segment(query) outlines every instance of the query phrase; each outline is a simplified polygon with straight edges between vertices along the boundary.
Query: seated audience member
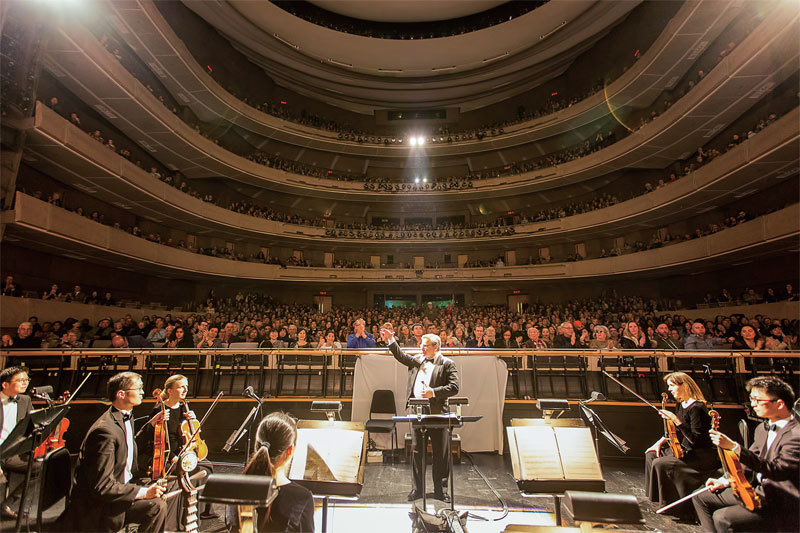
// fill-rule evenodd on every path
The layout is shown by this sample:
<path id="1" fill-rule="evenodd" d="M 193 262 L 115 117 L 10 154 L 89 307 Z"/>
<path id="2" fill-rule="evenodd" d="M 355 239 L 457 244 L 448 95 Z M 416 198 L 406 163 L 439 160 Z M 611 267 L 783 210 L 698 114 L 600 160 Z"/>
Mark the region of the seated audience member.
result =
<path id="1" fill-rule="evenodd" d="M 164 347 L 168 348 L 191 349 L 195 347 L 192 336 L 186 333 L 184 326 L 178 324 L 172 331 Z"/>
<path id="2" fill-rule="evenodd" d="M 4 348 L 17 349 L 32 349 L 41 348 L 41 339 L 33 335 L 33 324 L 30 322 L 23 322 L 18 326 L 17 334 L 13 337 L 6 335 L 2 335 L 2 344 Z"/>
<path id="3" fill-rule="evenodd" d="M 336 340 L 335 333 L 331 330 L 326 332 L 325 336 L 322 340 L 318 346 L 318 349 L 322 349 L 326 350 L 333 349 L 342 349 L 341 343 Z"/>
<path id="4" fill-rule="evenodd" d="M 414 323 L 411 328 L 411 335 L 406 342 L 402 347 L 420 347 L 421 339 L 424 333 L 424 329 L 422 323 Z"/>
<path id="5" fill-rule="evenodd" d="M 281 348 L 286 348 L 287 344 L 282 340 L 279 337 L 278 331 L 273 329 L 269 334 L 269 338 L 266 340 L 261 342 L 259 346 L 261 348 L 270 348 L 274 349 Z"/>
<path id="6" fill-rule="evenodd" d="M 70 293 L 67 293 L 65 297 L 65 301 L 70 302 L 74 302 L 83 303 L 86 298 L 86 294 L 82 290 L 80 285 L 75 285 L 73 289 Z"/>
<path id="7" fill-rule="evenodd" d="M 547 343 L 541 337 L 539 328 L 532 326 L 527 329 L 527 333 L 528 339 L 524 342 L 524 347 L 530 349 L 539 350 L 548 348 Z"/>
<path id="8" fill-rule="evenodd" d="M 464 335 L 464 330 L 462 326 L 456 326 L 456 327 L 453 333 L 447 340 L 446 346 L 450 347 L 461 348 L 465 347 L 467 340 Z M 399 339 L 397 343 L 400 343 Z"/>
<path id="9" fill-rule="evenodd" d="M 243 471 L 245 475 L 255 475 L 270 476 L 275 480 L 278 487 L 278 494 L 265 513 L 259 513 L 257 517 L 258 531 L 269 532 L 314 532 L 314 501 L 312 493 L 307 489 L 289 480 L 288 472 L 295 449 L 297 437 L 297 426 L 295 421 L 286 413 L 271 413 L 260 422 L 256 435 L 256 450 Z"/>
<path id="10" fill-rule="evenodd" d="M 132 348 L 130 349 L 151 348 L 155 348 L 154 344 L 143 337 L 139 335 L 127 336 L 112 334 L 111 343 L 113 348 L 123 349 Z"/>
<path id="11" fill-rule="evenodd" d="M 481 325 L 476 325 L 474 329 L 474 338 L 467 339 L 466 348 L 490 348 L 494 346 L 492 344 L 485 335 L 485 328 Z"/>
<path id="12" fill-rule="evenodd" d="M 585 343 L 588 339 L 589 335 L 587 330 L 584 330 L 582 336 L 578 338 L 574 330 L 573 324 L 570 322 L 563 322 L 560 326 L 557 334 L 553 340 L 552 348 L 564 348 L 568 349 L 579 348 L 585 348 Z"/>
<path id="13" fill-rule="evenodd" d="M 42 296 L 42 300 L 58 300 L 63 296 L 59 289 L 57 284 L 53 284 L 49 290 L 44 292 Z"/>
<path id="14" fill-rule="evenodd" d="M 154 344 L 163 344 L 166 339 L 166 332 L 164 320 L 160 317 L 155 318 L 155 325 L 150 331 L 147 336 L 147 340 Z"/>
<path id="15" fill-rule="evenodd" d="M 308 340 L 308 335 L 306 329 L 300 329 L 297 333 L 297 340 L 289 347 L 299 349 L 309 349 L 313 348 L 311 344 Z"/>
<path id="16" fill-rule="evenodd" d="M 652 348 L 664 350 L 678 350 L 682 348 L 682 344 L 678 341 L 681 339 L 674 339 L 671 335 L 669 327 L 666 323 L 663 322 L 658 324 L 650 341 Z"/>
<path id="17" fill-rule="evenodd" d="M 745 350 L 752 351 L 764 349 L 764 339 L 760 337 L 755 328 L 749 325 L 745 325 L 741 327 L 739 336 L 736 337 L 731 347 L 732 350 Z"/>
<path id="18" fill-rule="evenodd" d="M 706 339 L 706 327 L 702 320 L 696 320 L 691 326 L 691 333 L 686 339 L 684 343 L 684 350 L 703 351 L 714 350 L 716 345 L 724 344 L 727 340 L 721 338 L 713 337 Z M 729 342 L 733 342 L 734 338 L 731 338 Z"/>
<path id="19" fill-rule="evenodd" d="M 779 324 L 773 324 L 767 328 L 768 332 L 764 339 L 764 350 L 777 351 L 789 350 L 789 341 Z"/>
<path id="20" fill-rule="evenodd" d="M 72 531 L 92 531 L 115 532 L 121 530 L 127 523 L 139 523 L 138 531 L 145 533 L 162 533 L 165 529 L 178 530 L 178 524 L 167 524 L 168 504 L 161 497 L 167 488 L 159 483 L 145 485 L 137 484 L 134 475 L 138 473 L 137 454 L 131 410 L 142 403 L 144 394 L 141 376 L 132 372 L 123 372 L 110 378 L 107 383 L 107 397 L 112 405 L 91 426 L 83 440 L 75 473 L 75 482 L 65 516 L 65 529 Z M 172 498 L 169 505 L 177 505 L 179 498 Z"/>
<path id="21" fill-rule="evenodd" d="M 84 347 L 84 343 L 80 339 L 80 332 L 74 329 L 72 329 L 63 335 L 61 341 L 57 347 L 64 349 L 75 349 Z M 113 338 L 112 340 L 112 346 L 113 344 Z"/>
<path id="22" fill-rule="evenodd" d="M 0 372 L 0 409 L 0 445 L 4 442 L 15 428 L 31 411 L 31 398 L 23 393 L 27 390 L 30 381 L 27 370 L 23 367 L 17 366 L 11 366 Z M 27 470 L 29 455 L 0 456 L 0 515 L 5 518 L 17 518 L 17 510 Z"/>
<path id="23" fill-rule="evenodd" d="M 7 296 L 12 296 L 17 297 L 21 296 L 22 292 L 20 286 L 16 282 L 13 276 L 9 275 L 5 279 L 2 289 L 2 295 Z"/>
<path id="24" fill-rule="evenodd" d="M 197 348 L 203 348 L 218 349 L 223 347 L 223 343 L 219 340 L 218 336 L 219 332 L 219 328 L 215 326 L 210 326 L 207 331 L 203 339 L 198 343 Z"/>
<path id="25" fill-rule="evenodd" d="M 622 349 L 636 349 L 640 350 L 649 347 L 645 333 L 640 328 L 638 324 L 634 320 L 626 323 L 621 337 L 619 342 Z"/>
<path id="26" fill-rule="evenodd" d="M 609 338 L 609 331 L 607 327 L 602 325 L 598 325 L 594 327 L 594 336 L 595 338 L 590 341 L 588 347 L 591 349 L 619 349 L 619 344 L 614 340 Z"/>
<path id="27" fill-rule="evenodd" d="M 495 348 L 506 349 L 515 348 L 517 349 L 521 347 L 516 340 L 517 339 L 512 338 L 512 332 L 509 328 L 503 331 L 502 338 L 495 343 L 494 346 Z"/>
<path id="28" fill-rule="evenodd" d="M 791 416 L 796 395 L 788 384 L 773 376 L 764 376 L 751 379 L 747 384 L 752 409 L 757 417 L 765 419 L 769 423 L 756 425 L 754 440 L 748 450 L 717 430 L 710 430 L 711 441 L 720 448 L 734 452 L 751 478 L 754 489 L 761 501 L 761 508 L 751 512 L 737 499 L 726 478 L 708 479 L 706 485 L 710 490 L 695 497 L 693 503 L 703 530 L 711 532 L 748 531 L 771 531 L 794 532 L 800 530 L 800 423 Z"/>
<path id="29" fill-rule="evenodd" d="M 372 334 L 367 333 L 364 319 L 359 318 L 354 323 L 354 332 L 347 336 L 347 348 L 364 349 L 376 347 L 376 342 Z"/>

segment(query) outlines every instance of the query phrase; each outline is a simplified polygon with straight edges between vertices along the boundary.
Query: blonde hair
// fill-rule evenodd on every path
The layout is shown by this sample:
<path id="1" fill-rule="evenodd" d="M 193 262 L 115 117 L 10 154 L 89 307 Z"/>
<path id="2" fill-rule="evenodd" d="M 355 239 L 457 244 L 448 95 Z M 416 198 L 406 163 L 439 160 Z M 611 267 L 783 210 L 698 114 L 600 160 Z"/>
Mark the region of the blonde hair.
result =
<path id="1" fill-rule="evenodd" d="M 164 386 L 161 392 L 161 396 L 165 401 L 169 397 L 168 390 L 176 383 L 182 380 L 186 380 L 188 384 L 188 379 L 183 375 L 179 374 L 175 374 L 168 377 L 165 381 Z"/>
<path id="2" fill-rule="evenodd" d="M 687 374 L 683 372 L 672 372 L 663 378 L 665 383 L 670 381 L 677 385 L 686 385 L 691 399 L 705 403 L 707 402 L 702 392 L 696 382 Z"/>

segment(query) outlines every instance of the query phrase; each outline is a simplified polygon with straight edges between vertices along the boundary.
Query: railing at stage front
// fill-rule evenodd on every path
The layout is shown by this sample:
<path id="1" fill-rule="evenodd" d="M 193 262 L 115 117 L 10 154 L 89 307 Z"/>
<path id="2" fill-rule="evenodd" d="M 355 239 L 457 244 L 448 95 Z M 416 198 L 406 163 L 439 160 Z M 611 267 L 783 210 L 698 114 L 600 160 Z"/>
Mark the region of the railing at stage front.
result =
<path id="1" fill-rule="evenodd" d="M 220 389 L 237 397 L 246 386 L 252 386 L 258 394 L 280 397 L 350 397 L 358 360 L 367 355 L 389 356 L 386 349 L 357 350 L 247 349 L 233 347 L 218 349 L 134 349 L 0 350 L 0 368 L 15 364 L 27 366 L 36 384 L 51 384 L 57 393 L 73 388 L 88 371 L 92 371 L 94 384 L 81 395 L 101 397 L 105 379 L 120 371 L 136 371 L 144 377 L 146 389 L 159 388 L 167 376 L 180 372 L 189 378 L 194 396 L 211 396 Z M 576 399 L 587 397 L 592 390 L 600 390 L 611 400 L 635 400 L 632 396 L 602 374 L 604 369 L 647 398 L 660 399 L 665 374 L 681 370 L 692 376 L 713 401 L 744 402 L 744 383 L 751 377 L 770 374 L 781 377 L 797 388 L 800 376 L 800 351 L 760 352 L 722 350 L 710 352 L 647 350 L 548 350 L 455 348 L 442 350 L 448 357 L 497 357 L 504 362 L 508 370 L 506 400 L 524 400 L 553 397 Z"/>

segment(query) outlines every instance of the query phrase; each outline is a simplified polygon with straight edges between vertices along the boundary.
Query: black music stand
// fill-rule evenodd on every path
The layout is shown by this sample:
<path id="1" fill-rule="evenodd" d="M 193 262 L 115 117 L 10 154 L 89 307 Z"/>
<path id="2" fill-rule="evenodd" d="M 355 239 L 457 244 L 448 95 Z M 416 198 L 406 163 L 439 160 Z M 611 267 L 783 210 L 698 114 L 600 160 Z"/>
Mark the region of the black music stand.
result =
<path id="1" fill-rule="evenodd" d="M 20 502 L 20 506 L 15 527 L 15 532 L 20 532 L 24 510 L 34 462 L 34 451 L 53 430 L 58 423 L 64 418 L 70 409 L 70 405 L 60 405 L 31 411 L 25 418 L 18 423 L 0 447 L 0 456 L 13 456 L 28 453 L 28 462 Z"/>
<path id="2" fill-rule="evenodd" d="M 584 416 L 591 425 L 593 429 L 596 452 L 599 460 L 600 455 L 599 451 L 598 434 L 602 434 L 608 442 L 623 454 L 627 454 L 630 448 L 627 446 L 625 441 L 615 434 L 606 426 L 602 420 L 587 404 L 587 402 L 579 402 L 579 409 Z"/>
<path id="3" fill-rule="evenodd" d="M 480 420 L 483 416 L 462 416 L 460 412 L 461 405 L 458 403 L 458 412 L 430 415 L 422 414 L 421 410 L 425 405 L 429 405 L 428 401 L 423 402 L 419 399 L 409 399 L 409 405 L 417 407 L 417 414 L 398 416 L 391 417 L 396 422 L 407 422 L 412 424 L 412 430 L 419 429 L 426 435 L 428 430 L 446 428 L 448 432 L 448 437 L 445 446 L 447 451 L 450 476 L 449 490 L 450 494 L 450 510 L 454 511 L 455 500 L 454 495 L 454 475 L 451 444 L 453 429 L 457 427 L 462 427 L 464 422 L 474 422 Z M 423 450 L 422 470 L 421 474 L 422 506 L 423 511 L 427 509 L 426 480 L 427 461 L 425 457 L 427 450 Z M 414 447 L 417 439 L 412 439 L 412 463 L 413 461 Z M 427 438 L 423 438 L 423 442 L 427 442 Z"/>

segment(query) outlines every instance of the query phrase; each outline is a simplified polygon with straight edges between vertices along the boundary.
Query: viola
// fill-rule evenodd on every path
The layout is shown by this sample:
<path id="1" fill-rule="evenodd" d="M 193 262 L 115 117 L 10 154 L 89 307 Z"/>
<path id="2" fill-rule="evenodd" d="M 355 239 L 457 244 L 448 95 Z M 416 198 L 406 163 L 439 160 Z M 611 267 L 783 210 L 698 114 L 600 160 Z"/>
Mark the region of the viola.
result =
<path id="1" fill-rule="evenodd" d="M 160 389 L 155 389 L 153 394 L 159 406 L 163 421 L 156 425 L 154 429 L 154 434 L 153 457 L 151 467 L 151 475 L 152 479 L 158 479 L 163 477 L 165 473 L 165 468 L 166 458 L 169 452 L 169 441 L 167 433 L 168 431 L 167 424 L 164 418 L 166 411 Z"/>
<path id="2" fill-rule="evenodd" d="M 201 422 L 195 418 L 189 416 L 189 411 L 188 403 L 184 400 L 182 402 L 185 412 L 186 419 L 181 422 L 180 429 L 183 438 L 184 446 L 184 451 L 194 451 L 199 461 L 206 459 L 208 455 L 208 449 L 207 445 L 203 440 L 200 434 L 200 430 Z"/>
<path id="3" fill-rule="evenodd" d="M 69 428 L 70 422 L 66 417 L 63 417 L 51 433 L 34 451 L 34 458 L 39 458 L 54 450 L 64 447 L 65 445 L 64 435 Z M 69 391 L 65 391 L 59 399 L 53 402 L 57 404 L 63 404 L 68 402 L 70 397 Z"/>
<path id="4" fill-rule="evenodd" d="M 676 458 L 681 459 L 684 457 L 684 451 L 680 442 L 675 424 L 672 420 L 665 418 L 663 419 L 664 425 L 664 436 L 667 440 L 669 446 Z M 666 410 L 666 402 L 668 399 L 668 394 L 665 392 L 662 393 L 662 410 Z"/>
<path id="5" fill-rule="evenodd" d="M 749 511 L 756 511 L 762 507 L 761 498 L 757 495 L 749 482 L 746 478 L 741 464 L 737 455 L 732 450 L 728 450 L 718 447 L 718 451 L 720 459 L 725 475 L 729 482 L 734 494 Z M 720 415 L 715 409 L 708 412 L 712 419 L 712 429 L 718 431 Z"/>

